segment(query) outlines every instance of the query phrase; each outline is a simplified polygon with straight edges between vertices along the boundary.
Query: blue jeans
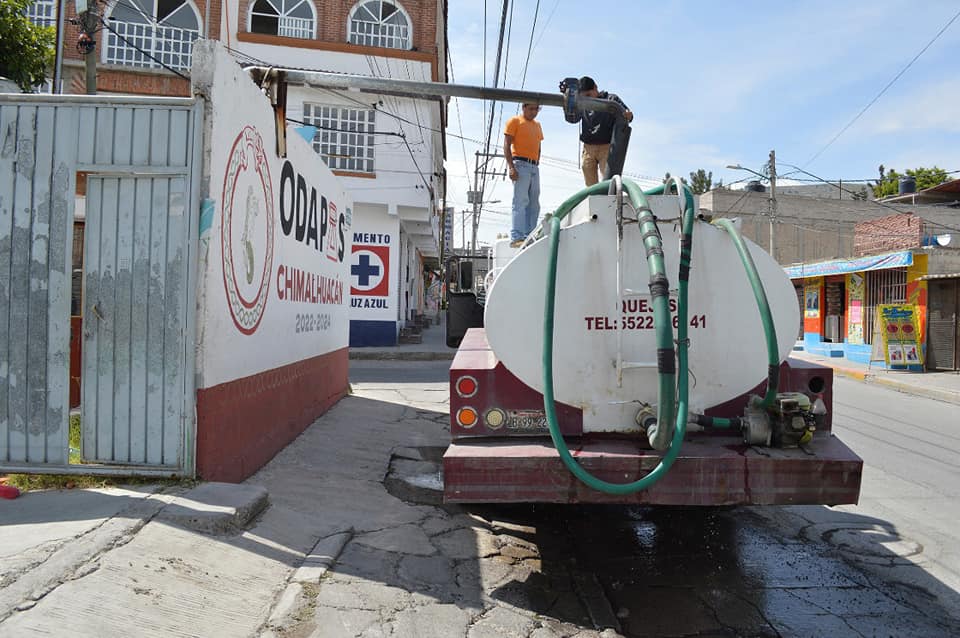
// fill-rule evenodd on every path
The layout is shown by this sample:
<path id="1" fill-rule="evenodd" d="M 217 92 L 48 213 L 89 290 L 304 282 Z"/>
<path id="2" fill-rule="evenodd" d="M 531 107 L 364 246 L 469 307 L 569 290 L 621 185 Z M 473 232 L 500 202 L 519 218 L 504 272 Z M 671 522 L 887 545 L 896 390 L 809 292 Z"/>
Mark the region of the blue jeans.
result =
<path id="1" fill-rule="evenodd" d="M 514 165 L 518 174 L 518 178 L 514 185 L 514 190 L 512 204 L 512 226 L 510 236 L 511 241 L 523 240 L 533 231 L 536 226 L 540 210 L 539 199 L 540 191 L 539 166 L 517 160 Z"/>

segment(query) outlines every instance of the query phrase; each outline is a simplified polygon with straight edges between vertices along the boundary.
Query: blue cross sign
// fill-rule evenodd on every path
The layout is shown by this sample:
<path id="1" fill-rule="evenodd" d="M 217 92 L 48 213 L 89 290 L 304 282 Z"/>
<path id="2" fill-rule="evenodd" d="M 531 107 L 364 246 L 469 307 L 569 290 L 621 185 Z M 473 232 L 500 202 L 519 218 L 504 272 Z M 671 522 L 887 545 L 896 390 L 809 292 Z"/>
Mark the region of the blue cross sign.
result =
<path id="1" fill-rule="evenodd" d="M 358 287 L 366 288 L 370 286 L 370 277 L 379 277 L 381 270 L 380 266 L 371 264 L 371 257 L 369 253 L 364 253 L 359 256 L 359 263 L 351 266 L 351 275 L 358 277 Z"/>
<path id="2" fill-rule="evenodd" d="M 351 293 L 355 295 L 376 296 L 387 296 L 389 291 L 389 271 L 390 247 L 385 245 L 360 245 L 354 244 L 352 260 L 350 271 L 352 280 Z"/>

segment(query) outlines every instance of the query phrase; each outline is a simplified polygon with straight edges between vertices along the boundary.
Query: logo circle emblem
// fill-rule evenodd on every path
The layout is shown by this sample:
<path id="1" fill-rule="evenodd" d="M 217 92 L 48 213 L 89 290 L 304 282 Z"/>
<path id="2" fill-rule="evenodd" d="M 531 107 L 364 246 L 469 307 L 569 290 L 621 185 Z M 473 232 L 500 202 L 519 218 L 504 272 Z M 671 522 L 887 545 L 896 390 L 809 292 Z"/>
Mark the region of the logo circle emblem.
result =
<path id="1" fill-rule="evenodd" d="M 274 251 L 274 201 L 268 161 L 260 134 L 252 126 L 246 126 L 235 139 L 228 158 L 222 196 L 223 216 L 221 227 L 221 253 L 224 285 L 231 317 L 238 330 L 244 334 L 251 335 L 256 331 L 263 316 L 269 293 Z"/>
<path id="2" fill-rule="evenodd" d="M 354 293 L 367 294 L 374 294 L 376 290 L 382 286 L 386 272 L 383 253 L 389 249 L 378 247 L 355 247 L 353 253 L 353 260 L 352 267 L 353 279 L 352 288 Z"/>

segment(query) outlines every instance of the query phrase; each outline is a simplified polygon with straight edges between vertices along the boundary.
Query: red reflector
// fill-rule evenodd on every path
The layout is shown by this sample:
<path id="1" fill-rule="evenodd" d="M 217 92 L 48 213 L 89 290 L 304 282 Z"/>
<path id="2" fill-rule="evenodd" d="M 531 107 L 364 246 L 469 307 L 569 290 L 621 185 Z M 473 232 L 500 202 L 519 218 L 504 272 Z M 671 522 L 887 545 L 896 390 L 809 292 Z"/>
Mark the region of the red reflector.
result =
<path id="1" fill-rule="evenodd" d="M 461 376 L 456 383 L 456 390 L 460 397 L 467 398 L 474 396 L 478 389 L 478 384 L 476 379 L 471 376 Z"/>

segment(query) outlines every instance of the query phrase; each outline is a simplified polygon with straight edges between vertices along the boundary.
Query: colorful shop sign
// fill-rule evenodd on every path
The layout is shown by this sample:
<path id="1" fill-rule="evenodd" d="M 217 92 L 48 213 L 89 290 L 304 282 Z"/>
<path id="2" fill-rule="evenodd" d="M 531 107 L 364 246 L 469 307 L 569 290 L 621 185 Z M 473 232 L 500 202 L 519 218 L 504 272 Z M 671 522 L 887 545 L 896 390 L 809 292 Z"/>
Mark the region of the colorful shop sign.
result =
<path id="1" fill-rule="evenodd" d="M 820 318 L 820 306 L 821 302 L 820 297 L 823 281 L 823 277 L 813 277 L 805 280 L 804 291 L 804 318 Z"/>
<path id="2" fill-rule="evenodd" d="M 922 366 L 922 350 L 919 338 L 918 311 L 916 306 L 904 304 L 877 305 L 877 320 L 881 323 L 885 362 L 890 367 Z"/>
<path id="3" fill-rule="evenodd" d="M 863 310 L 865 302 L 865 276 L 860 273 L 852 273 L 847 276 L 846 284 L 848 297 L 847 328 L 847 343 L 860 345 L 864 343 L 864 332 Z"/>

